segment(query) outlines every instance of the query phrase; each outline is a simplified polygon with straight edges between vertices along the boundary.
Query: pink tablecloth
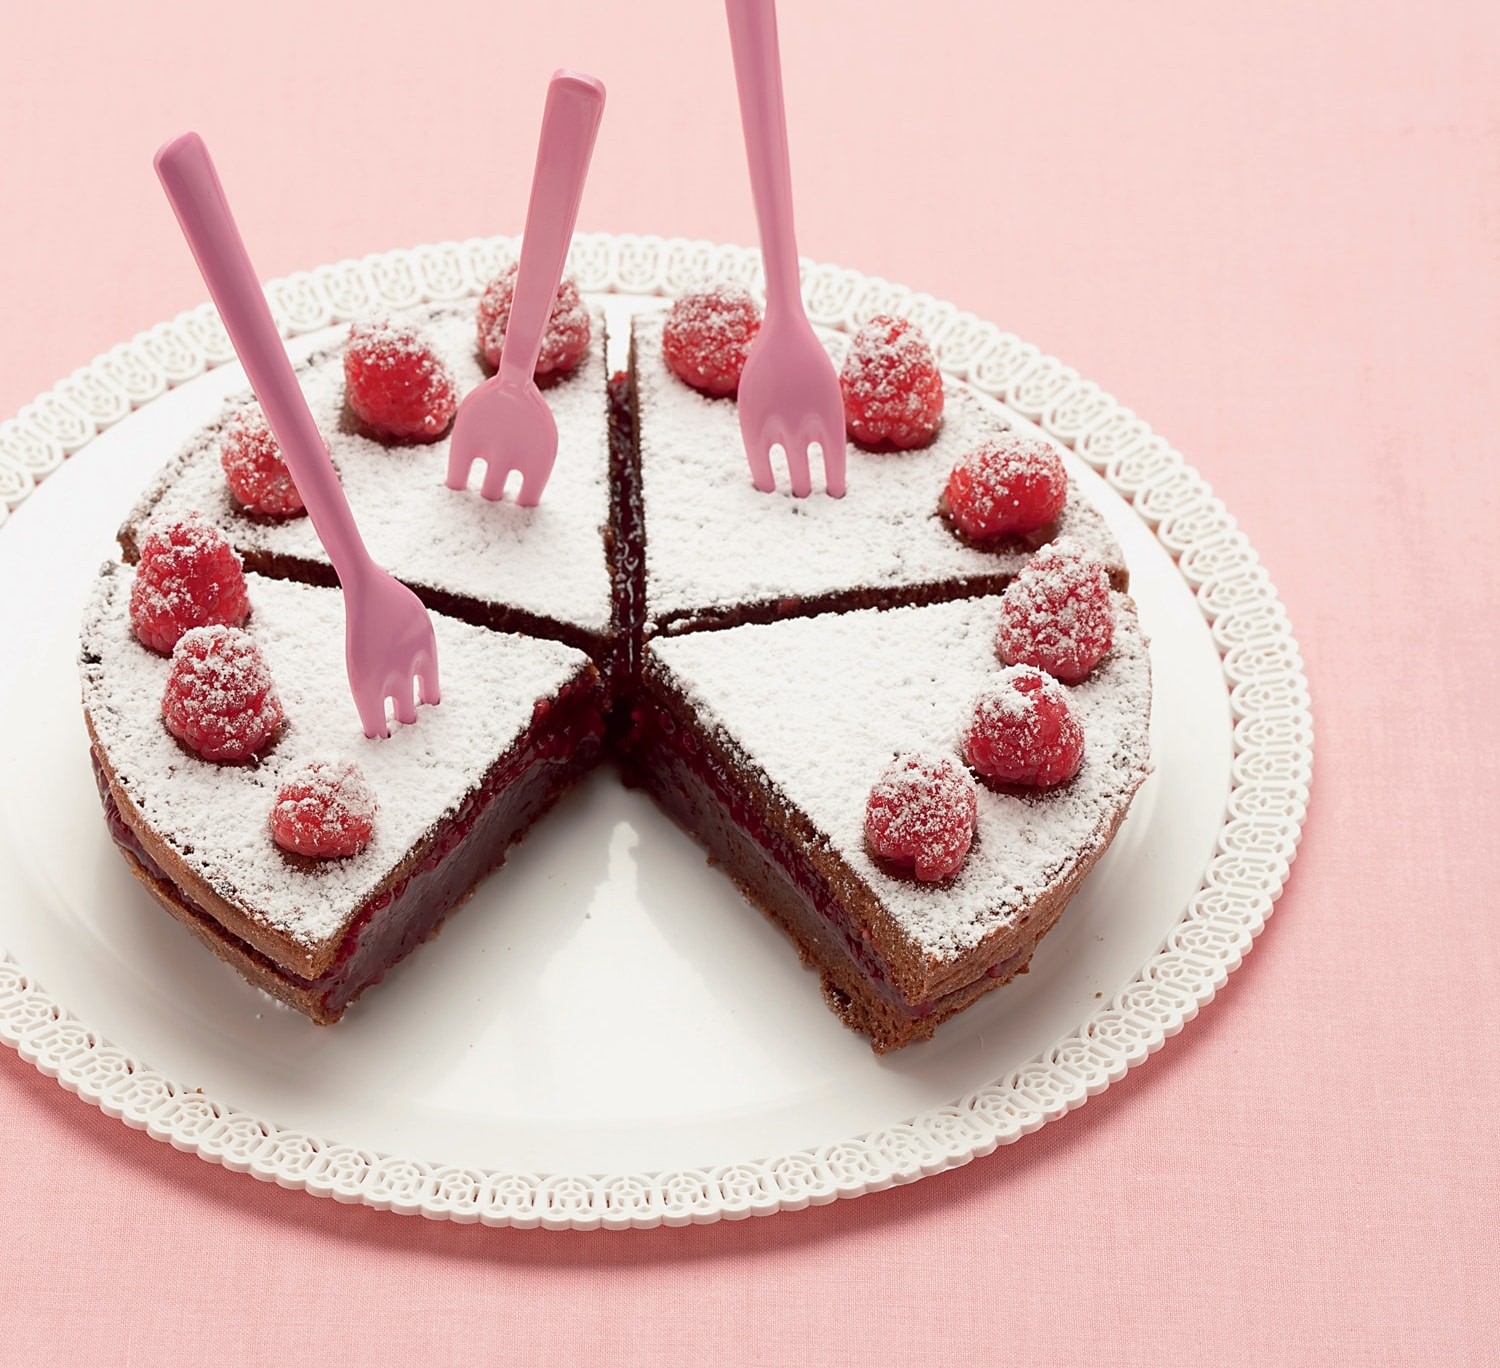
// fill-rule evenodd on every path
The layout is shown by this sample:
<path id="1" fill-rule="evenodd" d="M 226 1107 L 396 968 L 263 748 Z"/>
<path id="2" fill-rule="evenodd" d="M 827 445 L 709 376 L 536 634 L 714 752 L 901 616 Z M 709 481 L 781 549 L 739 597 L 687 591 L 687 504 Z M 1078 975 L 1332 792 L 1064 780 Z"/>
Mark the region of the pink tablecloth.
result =
<path id="1" fill-rule="evenodd" d="M 1308 662 L 1318 731 L 1314 802 L 1291 883 L 1257 949 L 1212 1006 L 1157 1057 L 1075 1115 L 960 1171 L 831 1208 L 700 1229 L 566 1236 L 439 1225 L 316 1201 L 210 1167 L 110 1121 L 0 1050 L 0 1360 L 21 1363 L 540 1361 L 610 1363 L 1486 1363 L 1500 1357 L 1496 852 L 1496 516 L 1494 412 L 1500 401 L 1500 14 L 1494 5 L 1314 3 L 1010 6 L 786 3 L 782 20 L 803 251 L 954 300 L 1061 357 L 1146 417 L 1210 480 L 1248 532 L 1286 601 Z M 204 296 L 148 167 L 157 142 L 189 125 L 209 136 L 266 275 L 400 245 L 519 229 L 541 85 L 559 63 L 599 72 L 611 93 L 581 227 L 753 241 L 722 15 L 716 5 L 263 4 L 255 17 L 169 0 L 146 20 L 124 5 L 4 8 L 1 414 L 108 347 Z"/>

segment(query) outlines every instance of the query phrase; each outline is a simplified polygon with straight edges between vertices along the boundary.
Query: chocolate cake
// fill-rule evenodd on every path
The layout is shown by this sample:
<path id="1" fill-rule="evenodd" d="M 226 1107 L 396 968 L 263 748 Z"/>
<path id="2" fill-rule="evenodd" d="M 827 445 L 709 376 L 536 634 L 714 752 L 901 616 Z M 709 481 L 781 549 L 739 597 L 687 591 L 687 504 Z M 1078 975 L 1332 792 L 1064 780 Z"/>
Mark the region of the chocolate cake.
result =
<path id="1" fill-rule="evenodd" d="M 864 610 L 660 638 L 648 644 L 629 773 L 718 861 L 750 899 L 785 928 L 806 961 L 818 969 L 828 1004 L 883 1052 L 932 1035 L 936 1024 L 1025 969 L 1034 949 L 1113 836 L 1147 770 L 1150 668 L 1131 601 L 1115 595 L 1115 643 L 1108 657 L 1068 695 L 1085 735 L 1084 763 L 1072 782 L 1044 793 L 980 786 L 973 848 L 954 878 L 931 884 L 886 869 L 865 845 L 865 798 L 890 756 L 902 751 L 951 752 L 973 698 L 998 671 L 994 645 L 1001 604 L 993 597 L 887 610 Z"/>
<path id="2" fill-rule="evenodd" d="M 1046 527 L 980 544 L 961 537 L 944 513 L 944 482 L 959 455 L 1010 426 L 996 407 L 948 379 L 941 430 L 927 448 L 902 453 L 850 447 L 848 497 L 798 499 L 751 489 L 732 398 L 707 399 L 671 374 L 661 357 L 661 314 L 637 317 L 628 372 L 607 382 L 601 318 L 584 364 L 545 391 L 560 428 L 558 464 L 541 505 L 530 510 L 444 487 L 446 441 L 410 446 L 375 440 L 345 406 L 339 343 L 315 353 L 299 373 L 372 554 L 435 609 L 444 699 L 387 739 L 365 740 L 349 697 L 341 654 L 342 610 L 329 565 L 307 521 L 246 515 L 226 493 L 218 455 L 225 421 L 191 433 L 120 532 L 126 565 L 106 566 L 83 630 L 84 705 L 110 829 L 133 869 L 161 904 L 253 983 L 324 1024 L 430 933 L 551 802 L 606 752 L 695 838 L 818 970 L 829 1005 L 882 1052 L 931 1035 L 936 1024 L 1018 973 L 1117 830 L 1148 767 L 1149 665 L 1131 602 L 1115 592 L 1115 644 L 1090 676 L 1067 690 L 1085 730 L 1084 763 L 1073 780 L 1045 793 L 981 786 L 973 847 L 958 874 L 927 884 L 874 858 L 860 835 L 871 783 L 898 750 L 952 751 L 973 696 L 997 670 L 998 595 L 1042 544 L 1068 535 L 1100 563 L 1117 592 L 1128 584 L 1123 557 L 1103 518 L 1070 479 L 1064 511 Z M 192 755 L 162 727 L 160 698 L 169 664 L 133 638 L 125 600 L 147 521 L 191 510 L 216 521 L 250 569 L 250 633 L 260 644 L 285 701 L 285 728 L 257 761 L 221 766 Z M 382 807 L 375 838 L 360 854 L 321 862 L 285 853 L 272 840 L 265 814 L 277 776 L 312 753 L 351 757 L 364 769 Z M 467 392 L 482 376 L 472 301 L 412 311 Z"/>

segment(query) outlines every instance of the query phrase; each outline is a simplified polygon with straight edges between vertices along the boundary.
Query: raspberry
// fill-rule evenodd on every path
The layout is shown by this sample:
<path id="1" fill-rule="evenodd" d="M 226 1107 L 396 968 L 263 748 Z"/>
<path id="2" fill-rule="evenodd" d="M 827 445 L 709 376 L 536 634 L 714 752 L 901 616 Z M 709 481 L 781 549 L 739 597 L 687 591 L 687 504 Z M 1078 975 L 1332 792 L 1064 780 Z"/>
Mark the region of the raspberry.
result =
<path id="1" fill-rule="evenodd" d="M 944 496 L 950 517 L 963 533 L 976 540 L 1025 534 L 1047 525 L 1061 513 L 1067 497 L 1066 475 L 1060 455 L 1048 442 L 1008 433 L 985 442 L 962 456 L 951 471 Z"/>
<path id="2" fill-rule="evenodd" d="M 238 628 L 215 625 L 195 628 L 183 634 L 172 654 L 172 664 L 162 702 L 162 714 L 169 731 L 204 758 L 216 761 L 244 761 L 257 753 L 272 739 L 282 720 L 282 709 L 270 673 L 253 638 Z"/>
<path id="3" fill-rule="evenodd" d="M 977 811 L 976 788 L 971 776 L 949 757 L 906 753 L 891 761 L 872 788 L 867 803 L 865 832 L 871 851 L 894 865 L 913 869 L 918 880 L 929 882 L 944 879 L 956 873 L 964 862 L 972 840 Z"/>
<path id="4" fill-rule="evenodd" d="M 451 373 L 418 328 L 383 317 L 353 323 L 343 358 L 349 403 L 356 414 L 377 436 L 394 440 L 425 442 L 437 439 L 448 429 L 457 407 L 457 389 Z"/>
<path id="5" fill-rule="evenodd" d="M 1001 658 L 1008 664 L 1034 665 L 1070 685 L 1084 679 L 1112 645 L 1113 613 L 1108 576 L 1102 564 L 1071 538 L 1062 538 L 1041 548 L 1008 586 L 1003 596 L 998 641 Z"/>
<path id="6" fill-rule="evenodd" d="M 1055 679 L 1030 666 L 1018 665 L 1000 672 L 994 684 L 976 700 L 973 715 L 960 740 L 965 759 L 976 771 L 992 780 L 1041 788 L 1055 786 L 1071 779 L 1081 766 L 1084 739 L 1081 727 L 1073 716 L 1066 691 Z"/>
<path id="7" fill-rule="evenodd" d="M 565 373 L 576 368 L 587 352 L 591 334 L 591 319 L 575 281 L 565 276 L 560 283 L 543 338 L 534 374 Z M 491 369 L 498 369 L 502 345 L 511 310 L 518 267 L 513 264 L 492 281 L 481 296 L 478 308 L 478 330 L 479 344 Z"/>
<path id="8" fill-rule="evenodd" d="M 940 425 L 944 398 L 943 384 L 933 353 L 920 328 L 908 320 L 881 315 L 871 319 L 855 333 L 840 374 L 848 436 L 867 446 L 888 445 L 903 449 L 925 445 L 933 439 Z"/>
<path id="9" fill-rule="evenodd" d="M 674 303 L 663 328 L 663 355 L 669 369 L 687 384 L 716 398 L 736 392 L 743 368 L 761 324 L 761 316 L 747 289 L 735 282 L 723 281 L 684 292 Z"/>
<path id="10" fill-rule="evenodd" d="M 373 834 L 373 819 L 378 809 L 374 793 L 361 770 L 354 763 L 337 763 L 320 759 L 309 762 L 285 777 L 279 786 L 269 820 L 276 845 L 290 852 L 318 859 L 340 858 L 355 855 L 367 846 Z"/>
<path id="11" fill-rule="evenodd" d="M 286 518 L 305 513 L 305 508 L 276 441 L 259 406 L 238 412 L 227 426 L 219 454 L 230 492 L 237 502 L 248 511 L 272 517 Z"/>
<path id="12" fill-rule="evenodd" d="M 139 562 L 130 596 L 129 611 L 132 629 L 144 646 L 162 655 L 170 654 L 185 631 L 210 624 L 237 626 L 246 620 L 250 607 L 241 561 L 219 528 L 202 515 L 191 511 L 178 520 L 156 519 L 148 526 L 140 547 Z"/>

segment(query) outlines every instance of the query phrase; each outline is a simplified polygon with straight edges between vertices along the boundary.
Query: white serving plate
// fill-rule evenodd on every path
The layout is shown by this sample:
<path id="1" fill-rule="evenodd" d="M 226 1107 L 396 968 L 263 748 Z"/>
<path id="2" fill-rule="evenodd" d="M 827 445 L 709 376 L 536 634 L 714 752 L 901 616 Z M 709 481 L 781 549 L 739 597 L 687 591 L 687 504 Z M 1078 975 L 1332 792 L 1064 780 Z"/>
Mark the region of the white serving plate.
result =
<path id="1" fill-rule="evenodd" d="M 914 314 L 946 367 L 1075 451 L 1074 469 L 1124 545 L 1154 664 L 1154 765 L 1119 836 L 1022 977 L 940 1028 L 936 1040 L 878 1059 L 823 1006 L 815 974 L 651 802 L 601 770 L 561 803 L 437 937 L 326 1031 L 252 990 L 165 917 L 128 874 L 101 821 L 77 699 L 76 633 L 85 594 L 120 520 L 152 474 L 244 378 L 207 308 L 155 329 L 85 368 L 0 429 L 0 493 L 14 509 L 0 533 L 0 854 L 0 1040 L 112 1115 L 213 1161 L 319 1195 L 458 1221 L 585 1228 L 678 1224 L 769 1213 L 879 1189 L 964 1163 L 1077 1107 L 1174 1034 L 1236 967 L 1284 882 L 1304 817 L 1311 763 L 1310 713 L 1299 655 L 1273 588 L 1233 520 L 1177 454 L 1107 395 L 1011 336 L 939 302 L 834 267 L 807 266 L 805 284 L 814 321 L 845 328 L 878 311 Z M 330 327 L 367 307 L 473 294 L 515 246 L 500 238 L 350 261 L 268 287 L 296 358 L 328 340 Z M 707 244 L 596 235 L 577 240 L 571 269 L 619 315 L 697 273 L 720 270 L 759 283 L 756 254 Z"/>

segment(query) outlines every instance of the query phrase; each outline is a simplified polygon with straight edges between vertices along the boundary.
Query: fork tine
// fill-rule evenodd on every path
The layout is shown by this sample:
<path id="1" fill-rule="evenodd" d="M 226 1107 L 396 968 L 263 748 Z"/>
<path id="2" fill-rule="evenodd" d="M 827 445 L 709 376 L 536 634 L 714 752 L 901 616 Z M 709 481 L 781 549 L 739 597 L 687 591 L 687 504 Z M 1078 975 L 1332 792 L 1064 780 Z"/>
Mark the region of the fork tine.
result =
<path id="1" fill-rule="evenodd" d="M 456 425 L 450 445 L 449 458 L 445 483 L 449 489 L 466 491 L 477 453 L 471 449 L 469 443 L 462 440 L 460 428 Z"/>
<path id="2" fill-rule="evenodd" d="M 376 698 L 371 691 L 362 687 L 356 694 L 355 703 L 365 735 L 371 738 L 389 736 L 384 694 Z"/>
<path id="3" fill-rule="evenodd" d="M 412 676 L 408 675 L 394 680 L 387 686 L 387 695 L 393 699 L 396 721 L 406 725 L 413 724 L 417 721 L 414 700 Z"/>
<path id="4" fill-rule="evenodd" d="M 419 682 L 420 701 L 427 705 L 434 705 L 440 702 L 440 690 L 437 663 L 434 655 L 426 650 L 419 654 L 412 670 Z"/>
<path id="5" fill-rule="evenodd" d="M 500 500 L 503 496 L 507 481 L 514 467 L 503 463 L 499 458 L 489 458 L 481 488 L 481 493 L 484 498 L 494 501 Z"/>
<path id="6" fill-rule="evenodd" d="M 759 440 L 746 446 L 747 454 L 754 486 L 759 492 L 773 492 L 775 488 L 775 481 L 771 463 L 770 450 L 772 444 L 762 436 Z"/>
<path id="7" fill-rule="evenodd" d="M 830 442 L 821 436 L 817 438 L 824 469 L 826 493 L 832 498 L 843 498 L 846 491 L 846 444 L 844 431 L 839 431 Z"/>
<path id="8" fill-rule="evenodd" d="M 520 507 L 534 507 L 538 505 L 551 471 L 550 462 L 544 466 L 534 463 L 521 472 L 522 481 L 517 500 Z"/>
<path id="9" fill-rule="evenodd" d="M 793 496 L 800 498 L 808 497 L 811 492 L 811 481 L 808 450 L 801 440 L 784 445 Z"/>
<path id="10" fill-rule="evenodd" d="M 778 414 L 765 419 L 762 430 L 767 449 L 767 463 L 773 462 L 773 454 L 779 447 L 782 459 L 786 465 L 790 476 L 792 441 L 787 427 Z M 772 463 L 771 481 L 768 488 L 772 490 L 776 488 L 777 468 Z"/>

